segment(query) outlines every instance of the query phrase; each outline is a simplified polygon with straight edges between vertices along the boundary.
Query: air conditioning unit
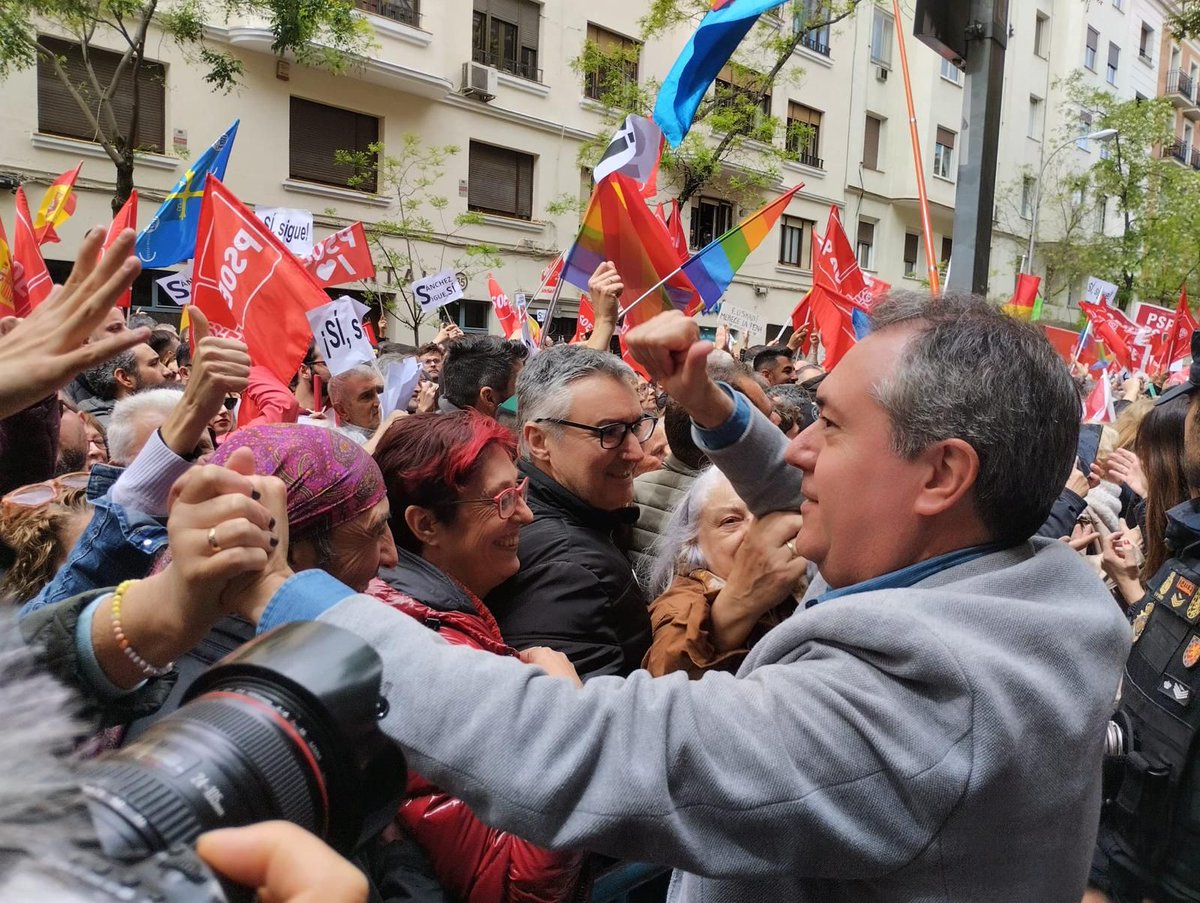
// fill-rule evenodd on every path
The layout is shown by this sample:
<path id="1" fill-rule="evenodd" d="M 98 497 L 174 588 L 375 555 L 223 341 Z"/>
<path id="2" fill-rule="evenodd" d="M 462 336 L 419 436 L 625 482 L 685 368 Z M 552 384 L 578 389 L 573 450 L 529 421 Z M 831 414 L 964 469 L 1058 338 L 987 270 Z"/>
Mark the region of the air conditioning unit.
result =
<path id="1" fill-rule="evenodd" d="M 888 79 L 890 71 L 887 67 L 880 66 L 876 68 L 876 79 L 881 82 L 886 82 Z"/>
<path id="2" fill-rule="evenodd" d="M 462 64 L 462 80 L 460 92 L 465 96 L 475 97 L 484 102 L 490 101 L 496 96 L 498 75 L 497 70 L 479 63 L 471 61 Z"/>

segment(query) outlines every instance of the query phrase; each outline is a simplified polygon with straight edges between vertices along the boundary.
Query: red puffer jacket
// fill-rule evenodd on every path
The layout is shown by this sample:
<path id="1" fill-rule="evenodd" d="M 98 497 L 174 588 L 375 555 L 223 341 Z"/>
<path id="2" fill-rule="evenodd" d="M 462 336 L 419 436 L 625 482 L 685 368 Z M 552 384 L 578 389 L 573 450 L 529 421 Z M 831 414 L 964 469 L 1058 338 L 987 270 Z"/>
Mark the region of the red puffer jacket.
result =
<path id="1" fill-rule="evenodd" d="M 584 853 L 553 852 L 481 823 L 464 802 L 450 795 L 410 770 L 406 798 L 399 809 L 398 820 L 424 849 L 445 892 L 464 903 L 562 903 L 576 898 L 583 871 Z M 467 593 L 476 613 L 435 609 L 400 592 L 381 580 L 373 581 L 366 592 L 437 631 L 449 642 L 515 658 L 517 651 L 503 642 L 496 622 L 482 602 Z"/>

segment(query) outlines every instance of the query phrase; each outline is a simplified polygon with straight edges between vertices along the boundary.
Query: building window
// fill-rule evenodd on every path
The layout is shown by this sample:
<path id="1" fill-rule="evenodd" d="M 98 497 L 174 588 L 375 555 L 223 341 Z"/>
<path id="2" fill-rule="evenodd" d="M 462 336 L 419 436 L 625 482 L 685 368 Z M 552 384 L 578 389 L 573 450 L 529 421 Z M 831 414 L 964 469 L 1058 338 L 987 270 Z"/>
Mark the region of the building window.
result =
<path id="1" fill-rule="evenodd" d="M 945 275 L 948 270 L 950 261 L 952 256 L 953 244 L 952 236 L 943 236 L 941 240 L 941 253 L 939 259 L 939 267 L 943 276 Z"/>
<path id="2" fill-rule="evenodd" d="M 1112 0 L 1112 6 L 1118 10 L 1123 10 L 1124 0 Z"/>
<path id="3" fill-rule="evenodd" d="M 952 179 L 954 149 L 956 134 L 942 127 L 938 127 L 936 133 L 934 165 L 934 175 L 947 179 Z"/>
<path id="4" fill-rule="evenodd" d="M 1091 71 L 1096 71 L 1097 57 L 1099 41 L 1099 32 L 1095 29 L 1089 26 L 1087 32 L 1084 61 L 1084 66 Z"/>
<path id="5" fill-rule="evenodd" d="M 733 208 L 729 202 L 711 198 L 699 198 L 692 208 L 689 241 L 692 248 L 704 247 L 729 230 L 733 224 Z"/>
<path id="6" fill-rule="evenodd" d="M 781 221 L 779 264 L 797 267 L 806 270 L 811 270 L 812 238 L 816 222 L 797 217 L 785 215 Z"/>
<path id="7" fill-rule="evenodd" d="M 1106 226 L 1106 219 L 1108 199 L 1106 195 L 1099 195 L 1096 200 L 1096 212 L 1097 232 L 1104 233 Z"/>
<path id="8" fill-rule="evenodd" d="M 539 83 L 542 79 L 538 63 L 540 20 L 540 6 L 530 0 L 473 0 L 472 60 Z"/>
<path id="9" fill-rule="evenodd" d="M 919 252 L 919 236 L 912 233 L 906 233 L 904 245 L 904 276 L 907 278 L 916 278 Z"/>
<path id="10" fill-rule="evenodd" d="M 725 131 L 736 132 L 761 141 L 770 141 L 773 136 L 764 120 L 771 116 L 771 95 L 765 75 L 735 63 L 727 63 L 714 82 L 716 108 L 726 115 L 722 126 Z"/>
<path id="11" fill-rule="evenodd" d="M 824 162 L 820 154 L 822 112 L 794 102 L 789 102 L 786 142 L 786 149 L 800 163 L 820 169 L 824 169 Z"/>
<path id="12" fill-rule="evenodd" d="M 883 120 L 870 114 L 866 114 L 865 121 L 863 155 L 862 162 L 864 167 L 873 170 L 879 171 L 879 155 Z"/>
<path id="13" fill-rule="evenodd" d="M 1040 141 L 1042 137 L 1043 127 L 1043 123 L 1044 103 L 1042 98 L 1031 95 L 1029 99 L 1029 104 L 1028 137 Z"/>
<path id="14" fill-rule="evenodd" d="M 419 0 L 355 0 L 355 6 L 360 10 L 416 27 L 420 23 Z"/>
<path id="15" fill-rule="evenodd" d="M 1153 65 L 1154 29 L 1146 23 L 1142 23 L 1141 27 L 1139 43 L 1139 59 L 1146 64 Z"/>
<path id="16" fill-rule="evenodd" d="M 598 100 L 618 93 L 637 83 L 641 43 L 589 23 L 587 27 L 587 71 L 585 75 L 584 92 L 587 97 Z"/>
<path id="17" fill-rule="evenodd" d="M 800 35 L 800 46 L 824 56 L 830 56 L 830 27 L 828 23 L 830 12 L 828 0 L 796 0 L 793 7 L 793 35 Z"/>
<path id="18" fill-rule="evenodd" d="M 1036 15 L 1035 21 L 1034 40 L 1034 54 L 1044 59 L 1048 57 L 1049 51 L 1049 39 L 1050 21 L 1049 16 L 1039 11 Z"/>
<path id="19" fill-rule="evenodd" d="M 468 210 L 532 220 L 532 209 L 534 156 L 519 151 L 471 141 L 469 152 Z"/>
<path id="20" fill-rule="evenodd" d="M 1108 60 L 1106 70 L 1106 80 L 1109 85 L 1116 85 L 1119 66 L 1120 52 L 1120 48 L 1110 41 L 1108 49 Z"/>
<path id="21" fill-rule="evenodd" d="M 139 99 L 139 116 L 135 135 L 130 135 L 133 113 L 133 81 L 128 69 L 122 76 L 110 98 L 110 103 L 119 133 L 106 135 L 110 140 L 131 139 L 136 150 L 163 153 L 165 137 L 165 66 L 158 62 L 145 60 L 137 76 L 137 91 Z M 52 62 L 39 55 L 37 65 L 38 131 L 93 142 L 100 138 L 88 125 L 71 91 L 59 77 Z M 99 99 L 79 44 L 41 35 L 38 41 L 58 57 L 72 87 L 100 117 Z M 106 91 L 113 83 L 122 54 L 89 47 L 88 58 L 101 92 Z"/>
<path id="22" fill-rule="evenodd" d="M 871 61 L 876 64 L 890 69 L 892 57 L 893 18 L 876 6 L 873 11 L 871 42 Z"/>
<path id="23" fill-rule="evenodd" d="M 291 178 L 341 187 L 348 187 L 372 193 L 377 190 L 377 178 L 373 164 L 363 168 L 335 162 L 339 151 L 368 155 L 374 161 L 379 139 L 379 118 L 372 116 L 291 96 L 289 132 L 289 173 Z"/>
<path id="24" fill-rule="evenodd" d="M 940 71 L 941 77 L 956 84 L 961 84 L 962 74 L 961 70 L 950 61 L 943 58 L 941 58 Z"/>
<path id="25" fill-rule="evenodd" d="M 876 223 L 860 219 L 858 226 L 856 249 L 857 259 L 860 267 L 864 270 L 874 270 L 874 256 L 875 230 Z"/>
<path id="26" fill-rule="evenodd" d="M 1032 219 L 1037 201 L 1037 180 L 1031 176 L 1024 176 L 1022 183 L 1021 206 L 1021 216 L 1026 219 Z"/>
<path id="27" fill-rule="evenodd" d="M 1088 111 L 1081 111 L 1079 117 L 1079 121 L 1076 145 L 1080 150 L 1086 151 L 1090 151 L 1090 143 L 1087 136 L 1091 135 L 1093 119 L 1092 114 Z"/>

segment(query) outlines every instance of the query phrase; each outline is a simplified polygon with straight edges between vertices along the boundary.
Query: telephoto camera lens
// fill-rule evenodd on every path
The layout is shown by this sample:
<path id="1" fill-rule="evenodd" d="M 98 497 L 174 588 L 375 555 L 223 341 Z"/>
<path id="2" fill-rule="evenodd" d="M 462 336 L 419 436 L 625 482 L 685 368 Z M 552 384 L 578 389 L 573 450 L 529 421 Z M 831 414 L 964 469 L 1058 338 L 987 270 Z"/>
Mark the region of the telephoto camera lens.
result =
<path id="1" fill-rule="evenodd" d="M 380 694 L 382 663 L 374 649 L 350 631 L 321 623 L 294 623 L 277 628 L 247 643 L 199 677 L 185 693 L 185 704 L 127 747 L 89 763 L 81 779 L 102 848 L 110 856 L 131 861 L 178 844 L 190 844 L 204 831 L 277 819 L 289 820 L 317 835 L 345 856 L 389 824 L 403 795 L 406 773 L 403 755 L 377 726 L 387 707 Z"/>

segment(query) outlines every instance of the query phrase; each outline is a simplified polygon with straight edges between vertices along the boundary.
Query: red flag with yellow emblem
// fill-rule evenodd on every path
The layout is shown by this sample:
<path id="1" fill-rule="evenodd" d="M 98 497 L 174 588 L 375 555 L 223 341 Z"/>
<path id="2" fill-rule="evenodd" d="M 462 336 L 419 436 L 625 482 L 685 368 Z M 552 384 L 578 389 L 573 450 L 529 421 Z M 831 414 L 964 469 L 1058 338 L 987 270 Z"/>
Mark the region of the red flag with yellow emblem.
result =
<path id="1" fill-rule="evenodd" d="M 50 185 L 42 199 L 33 222 L 33 232 L 37 245 L 60 242 L 56 229 L 74 213 L 76 206 L 74 187 L 83 163 L 82 160 L 75 168 L 62 174 Z"/>

